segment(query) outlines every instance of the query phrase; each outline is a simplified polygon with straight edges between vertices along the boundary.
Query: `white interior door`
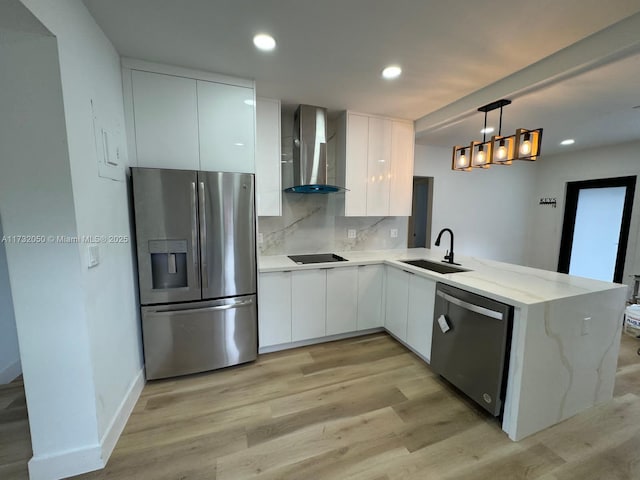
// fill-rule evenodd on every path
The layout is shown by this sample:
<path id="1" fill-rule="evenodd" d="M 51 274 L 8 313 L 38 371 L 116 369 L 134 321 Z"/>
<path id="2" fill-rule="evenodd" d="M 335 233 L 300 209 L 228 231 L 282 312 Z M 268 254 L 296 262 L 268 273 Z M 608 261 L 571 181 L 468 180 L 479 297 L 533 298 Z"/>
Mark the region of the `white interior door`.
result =
<path id="1" fill-rule="evenodd" d="M 609 187 L 607 188 L 589 188 L 583 189 L 579 192 L 569 270 L 569 274 L 607 281 L 613 281 L 620 236 L 626 192 L 626 187 Z"/>

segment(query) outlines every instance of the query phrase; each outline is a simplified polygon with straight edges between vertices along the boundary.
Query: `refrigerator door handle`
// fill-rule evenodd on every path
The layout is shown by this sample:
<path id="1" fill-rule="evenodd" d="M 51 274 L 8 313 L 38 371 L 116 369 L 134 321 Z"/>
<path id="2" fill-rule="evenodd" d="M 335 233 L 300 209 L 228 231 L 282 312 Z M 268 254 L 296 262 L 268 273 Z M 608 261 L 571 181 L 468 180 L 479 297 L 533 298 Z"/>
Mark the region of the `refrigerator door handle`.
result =
<path id="1" fill-rule="evenodd" d="M 235 303 L 216 306 L 209 307 L 188 309 L 172 310 L 159 310 L 153 311 L 153 315 L 164 315 L 189 314 L 199 312 L 208 312 L 225 310 L 242 307 L 248 306 L 254 303 L 252 299 L 248 299 L 240 302 Z"/>
<path id="2" fill-rule="evenodd" d="M 199 198 L 200 206 L 199 204 L 200 226 L 200 243 L 201 257 L 202 279 L 202 287 L 206 289 L 209 285 L 209 274 L 207 256 L 207 235 L 206 212 L 205 183 L 201 181 L 199 184 Z"/>
<path id="3" fill-rule="evenodd" d="M 200 287 L 199 258 L 198 245 L 198 234 L 197 201 L 197 196 L 196 183 L 191 181 L 191 197 L 192 229 L 191 233 L 192 247 L 192 258 L 197 287 Z"/>

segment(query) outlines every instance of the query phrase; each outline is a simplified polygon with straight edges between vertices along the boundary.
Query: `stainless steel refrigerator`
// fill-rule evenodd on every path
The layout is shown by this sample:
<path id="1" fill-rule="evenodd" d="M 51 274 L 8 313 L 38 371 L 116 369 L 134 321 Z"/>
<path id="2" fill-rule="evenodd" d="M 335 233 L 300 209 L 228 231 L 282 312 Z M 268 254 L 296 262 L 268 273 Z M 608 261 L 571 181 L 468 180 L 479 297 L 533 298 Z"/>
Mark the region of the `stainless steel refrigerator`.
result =
<path id="1" fill-rule="evenodd" d="M 257 358 L 257 328 L 254 176 L 250 174 L 139 168 L 132 168 L 132 174 L 145 366 L 147 379 L 157 379 L 205 371 L 251 361 Z"/>

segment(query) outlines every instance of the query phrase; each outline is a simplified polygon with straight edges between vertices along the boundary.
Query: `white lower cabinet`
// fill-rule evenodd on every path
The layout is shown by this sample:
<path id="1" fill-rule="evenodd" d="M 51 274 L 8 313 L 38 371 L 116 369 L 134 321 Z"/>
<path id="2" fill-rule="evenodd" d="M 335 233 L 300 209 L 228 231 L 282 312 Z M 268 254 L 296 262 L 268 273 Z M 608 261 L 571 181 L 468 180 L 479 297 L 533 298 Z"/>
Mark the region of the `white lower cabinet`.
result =
<path id="1" fill-rule="evenodd" d="M 432 335 L 436 282 L 432 280 L 416 275 L 411 275 L 409 282 L 408 305 L 407 332 L 406 343 L 414 350 L 430 362 Z"/>
<path id="2" fill-rule="evenodd" d="M 325 336 L 326 306 L 326 270 L 316 269 L 318 270 L 303 270 L 291 272 L 292 320 L 292 341 L 306 340 Z"/>
<path id="3" fill-rule="evenodd" d="M 385 321 L 385 327 L 388 331 L 401 340 L 406 342 L 407 336 L 408 302 L 410 277 L 415 276 L 398 268 L 386 266 L 386 298 Z"/>
<path id="4" fill-rule="evenodd" d="M 384 305 L 383 298 L 384 276 L 384 265 L 375 264 L 373 265 L 362 265 L 358 267 L 358 275 L 357 280 L 358 284 L 357 301 L 357 330 L 364 330 L 384 326 Z"/>
<path id="5" fill-rule="evenodd" d="M 326 274 L 326 287 L 327 291 L 326 300 L 326 335 L 332 335 L 356 331 L 357 329 L 358 305 L 356 300 L 358 297 L 358 267 L 340 267 L 325 270 Z"/>
<path id="6" fill-rule="evenodd" d="M 259 347 L 265 347 L 292 342 L 292 276 L 291 272 L 271 272 L 260 274 L 258 298 L 259 324 Z"/>

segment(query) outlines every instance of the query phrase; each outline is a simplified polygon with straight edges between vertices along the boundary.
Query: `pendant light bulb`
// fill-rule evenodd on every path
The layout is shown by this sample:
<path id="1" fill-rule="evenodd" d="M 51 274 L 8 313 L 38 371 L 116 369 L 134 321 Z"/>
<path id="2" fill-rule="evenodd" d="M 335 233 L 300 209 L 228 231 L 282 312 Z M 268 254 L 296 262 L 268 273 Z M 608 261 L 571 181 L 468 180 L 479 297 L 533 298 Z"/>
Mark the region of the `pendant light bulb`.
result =
<path id="1" fill-rule="evenodd" d="M 485 163 L 486 159 L 486 154 L 482 145 L 479 148 L 477 156 L 477 164 L 482 165 Z"/>
<path id="2" fill-rule="evenodd" d="M 524 140 L 520 148 L 520 153 L 524 155 L 527 155 L 531 153 L 532 146 L 531 145 L 530 136 L 529 132 L 524 135 Z"/>
<path id="3" fill-rule="evenodd" d="M 504 140 L 500 140 L 499 146 L 496 153 L 498 159 L 502 160 L 506 158 L 507 154 L 507 151 Z"/>
<path id="4" fill-rule="evenodd" d="M 466 155 L 466 150 L 462 149 L 461 154 L 458 161 L 458 165 L 459 167 L 463 167 L 466 166 L 467 162 Z"/>

